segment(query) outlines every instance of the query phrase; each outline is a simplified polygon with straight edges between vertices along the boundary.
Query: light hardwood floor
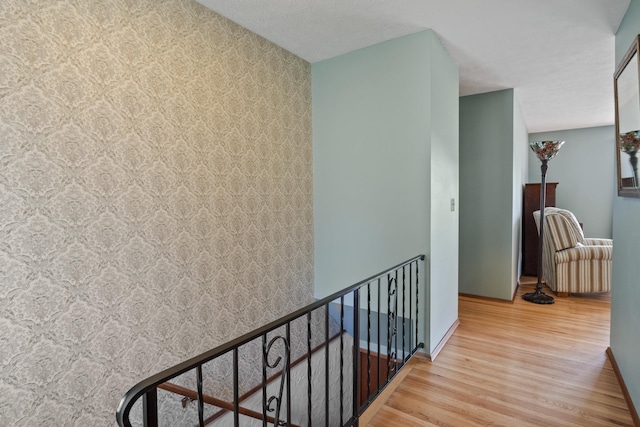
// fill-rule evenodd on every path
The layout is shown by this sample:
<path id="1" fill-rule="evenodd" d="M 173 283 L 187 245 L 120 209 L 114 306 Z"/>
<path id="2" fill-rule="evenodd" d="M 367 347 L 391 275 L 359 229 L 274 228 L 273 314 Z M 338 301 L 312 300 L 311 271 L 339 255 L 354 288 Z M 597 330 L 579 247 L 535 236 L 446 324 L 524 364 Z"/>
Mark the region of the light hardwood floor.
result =
<path id="1" fill-rule="evenodd" d="M 530 278 L 521 285 L 514 303 L 487 300 L 461 296 L 459 300 L 460 325 L 433 363 L 421 358 L 407 367 L 407 374 L 387 400 L 377 406 L 378 410 L 366 425 L 374 427 L 405 426 L 507 426 L 511 427 L 542 426 L 633 426 L 633 422 L 605 352 L 609 344 L 610 299 L 608 295 L 572 296 L 568 298 L 557 298 L 553 305 L 538 305 L 522 301 L 521 295 L 534 289 L 535 279 Z"/>

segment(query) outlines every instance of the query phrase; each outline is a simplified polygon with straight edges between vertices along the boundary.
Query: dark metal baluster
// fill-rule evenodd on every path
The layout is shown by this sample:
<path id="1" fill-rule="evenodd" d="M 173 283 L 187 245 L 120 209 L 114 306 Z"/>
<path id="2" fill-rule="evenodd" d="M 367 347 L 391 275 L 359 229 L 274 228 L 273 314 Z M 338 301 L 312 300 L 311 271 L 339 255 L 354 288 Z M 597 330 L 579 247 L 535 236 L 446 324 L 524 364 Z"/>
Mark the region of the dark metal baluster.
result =
<path id="1" fill-rule="evenodd" d="M 262 342 L 263 346 L 262 357 L 262 391 L 263 392 L 262 397 L 263 427 L 267 427 L 267 365 L 267 337 L 265 333 L 262 337 Z"/>
<path id="2" fill-rule="evenodd" d="M 288 339 L 290 339 L 290 322 L 287 322 L 285 336 L 276 336 L 270 340 L 266 348 L 266 363 L 268 368 L 278 368 L 282 360 L 282 356 L 277 357 L 273 362 L 269 358 L 272 347 L 276 342 L 281 341 L 284 348 L 284 354 L 285 360 L 281 369 L 280 376 L 280 384 L 278 394 L 270 397 L 267 401 L 267 411 L 271 412 L 275 411 L 274 425 L 290 425 L 290 418 L 286 421 L 282 421 L 281 414 L 282 404 L 286 385 L 287 399 L 286 403 L 287 407 L 287 417 L 290 417 L 290 405 L 291 401 L 290 396 L 290 347 Z M 272 403 L 275 403 L 275 408 L 272 407 Z"/>
<path id="3" fill-rule="evenodd" d="M 409 330 L 409 351 L 412 355 L 413 347 L 411 328 L 413 325 L 413 315 L 412 317 L 413 310 L 412 306 L 413 296 L 413 291 L 412 286 L 413 282 L 412 273 L 413 269 L 412 264 L 409 264 Z"/>
<path id="4" fill-rule="evenodd" d="M 286 369 L 286 379 L 287 401 L 287 426 L 291 426 L 291 383 L 290 379 L 291 377 L 290 373 L 291 363 L 290 361 L 291 357 L 291 347 L 290 322 L 287 322 L 286 327 L 286 355 L 287 357 L 285 369 Z"/>
<path id="5" fill-rule="evenodd" d="M 237 347 L 233 349 L 233 386 L 234 422 L 234 427 L 239 427 L 239 360 L 238 349 Z"/>
<path id="6" fill-rule="evenodd" d="M 366 400 L 368 400 L 371 393 L 370 389 L 371 375 L 370 357 L 371 355 L 370 345 L 371 337 L 371 302 L 370 281 L 367 285 L 367 385 Z"/>
<path id="7" fill-rule="evenodd" d="M 312 352 L 311 335 L 311 323 L 312 319 L 311 312 L 308 312 L 307 315 L 307 383 L 308 391 L 307 395 L 308 413 L 307 412 L 308 420 L 308 425 L 311 426 L 312 424 L 312 379 L 311 356 Z"/>
<path id="8" fill-rule="evenodd" d="M 330 332 L 329 328 L 330 324 L 330 317 L 329 302 L 325 307 L 325 427 L 329 427 L 329 365 L 329 357 Z"/>
<path id="9" fill-rule="evenodd" d="M 353 317 L 354 331 L 353 360 L 352 371 L 353 379 L 352 402 L 353 414 L 352 414 L 355 419 L 355 423 L 353 425 L 357 427 L 359 424 L 359 400 L 358 396 L 359 386 L 359 364 L 360 342 L 360 335 L 359 331 L 360 323 L 359 319 L 360 303 L 360 288 L 354 290 L 354 310 Z"/>
<path id="10" fill-rule="evenodd" d="M 146 427 L 158 427 L 157 399 L 157 388 L 154 387 L 145 393 L 143 397 L 143 425 Z"/>
<path id="11" fill-rule="evenodd" d="M 395 273 L 395 290 L 394 313 L 394 339 L 395 343 L 394 362 L 394 376 L 397 372 L 398 366 L 398 334 L 397 336 L 398 328 L 398 301 L 399 297 L 398 292 L 399 287 L 398 284 L 398 271 L 396 268 Z"/>
<path id="12" fill-rule="evenodd" d="M 204 427 L 204 413 L 203 390 L 202 369 L 202 365 L 198 365 L 196 368 L 197 382 L 198 409 L 198 414 L 199 426 Z"/>
<path id="13" fill-rule="evenodd" d="M 387 276 L 387 312 L 387 368 L 386 381 L 390 380 L 389 379 L 390 367 L 390 363 L 392 348 L 392 335 L 391 318 L 392 314 L 391 309 L 391 285 L 392 279 L 390 273 Z"/>
<path id="14" fill-rule="evenodd" d="M 419 341 L 418 329 L 419 323 L 419 261 L 415 260 L 416 266 L 416 334 L 415 332 L 416 339 L 415 343 L 417 348 Z"/>
<path id="15" fill-rule="evenodd" d="M 406 287 L 405 270 L 406 266 L 402 266 L 402 315 L 401 319 L 402 325 L 402 349 L 403 353 L 402 364 L 404 364 L 406 357 L 405 329 L 405 307 L 406 291 Z"/>
<path id="16" fill-rule="evenodd" d="M 382 279 L 378 278 L 377 283 L 377 295 L 378 299 L 377 306 L 377 382 L 376 386 L 378 393 L 380 390 L 380 385 L 381 375 L 380 364 L 381 342 L 381 327 L 380 323 L 381 313 L 381 280 Z"/>
<path id="17" fill-rule="evenodd" d="M 344 379 L 343 372 L 344 361 L 343 359 L 344 343 L 343 339 L 344 323 L 344 296 L 340 296 L 340 329 L 341 333 L 340 338 L 340 370 L 339 374 L 340 384 L 340 426 L 344 425 L 343 418 L 343 404 L 344 406 L 343 398 L 344 400 L 343 383 Z"/>

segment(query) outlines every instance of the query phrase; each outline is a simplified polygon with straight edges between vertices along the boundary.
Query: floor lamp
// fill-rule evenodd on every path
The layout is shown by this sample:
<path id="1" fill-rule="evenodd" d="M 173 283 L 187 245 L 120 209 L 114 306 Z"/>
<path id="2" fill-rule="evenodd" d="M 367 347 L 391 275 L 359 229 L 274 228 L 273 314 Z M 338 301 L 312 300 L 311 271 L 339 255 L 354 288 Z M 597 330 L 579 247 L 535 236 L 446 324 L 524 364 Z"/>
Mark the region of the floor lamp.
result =
<path id="1" fill-rule="evenodd" d="M 554 298 L 542 292 L 542 281 L 543 265 L 542 261 L 544 232 L 544 211 L 546 203 L 545 199 L 546 195 L 546 180 L 547 164 L 549 160 L 556 156 L 560 148 L 564 143 L 564 141 L 533 141 L 529 143 L 531 148 L 542 163 L 541 168 L 540 210 L 539 229 L 538 254 L 537 277 L 537 284 L 534 292 L 526 293 L 522 296 L 524 300 L 538 304 L 550 304 L 554 303 Z"/>

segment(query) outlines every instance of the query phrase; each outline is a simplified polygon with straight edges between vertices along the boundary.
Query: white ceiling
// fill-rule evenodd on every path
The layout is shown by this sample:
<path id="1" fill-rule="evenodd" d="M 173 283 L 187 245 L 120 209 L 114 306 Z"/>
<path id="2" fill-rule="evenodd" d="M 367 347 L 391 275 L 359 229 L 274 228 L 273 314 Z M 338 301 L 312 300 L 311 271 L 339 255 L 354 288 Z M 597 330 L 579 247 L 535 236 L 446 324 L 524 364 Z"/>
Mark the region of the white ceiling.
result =
<path id="1" fill-rule="evenodd" d="M 460 96 L 510 88 L 514 88 L 529 132 L 537 132 L 614 124 L 614 113 L 612 79 L 614 68 L 615 33 L 631 0 L 268 0 L 197 0 L 202 4 L 312 63 L 401 36 L 426 29 L 434 29 L 460 69 Z"/>

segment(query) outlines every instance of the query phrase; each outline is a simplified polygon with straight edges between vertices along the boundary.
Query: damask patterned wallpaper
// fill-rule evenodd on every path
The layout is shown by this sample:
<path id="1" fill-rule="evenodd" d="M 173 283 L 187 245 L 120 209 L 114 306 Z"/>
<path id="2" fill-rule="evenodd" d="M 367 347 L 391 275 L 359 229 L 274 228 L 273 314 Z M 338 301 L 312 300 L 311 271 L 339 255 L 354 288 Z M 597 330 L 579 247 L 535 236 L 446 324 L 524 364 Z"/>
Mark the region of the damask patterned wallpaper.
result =
<path id="1" fill-rule="evenodd" d="M 0 5 L 0 426 L 113 426 L 115 408 L 122 394 L 138 380 L 248 331 L 310 302 L 313 294 L 313 237 L 310 64 L 190 0 L 1 0 Z"/>

